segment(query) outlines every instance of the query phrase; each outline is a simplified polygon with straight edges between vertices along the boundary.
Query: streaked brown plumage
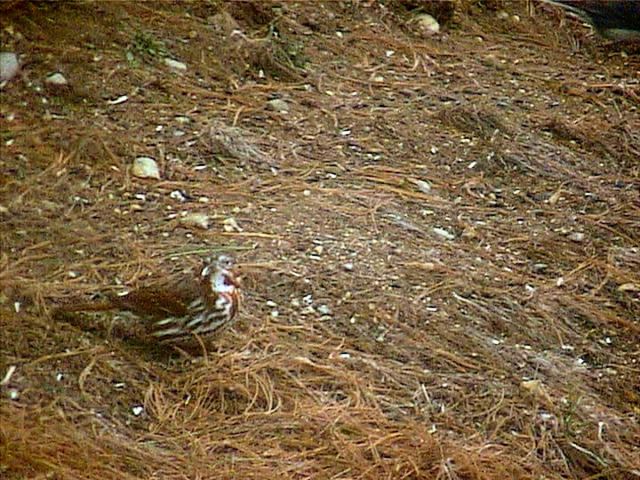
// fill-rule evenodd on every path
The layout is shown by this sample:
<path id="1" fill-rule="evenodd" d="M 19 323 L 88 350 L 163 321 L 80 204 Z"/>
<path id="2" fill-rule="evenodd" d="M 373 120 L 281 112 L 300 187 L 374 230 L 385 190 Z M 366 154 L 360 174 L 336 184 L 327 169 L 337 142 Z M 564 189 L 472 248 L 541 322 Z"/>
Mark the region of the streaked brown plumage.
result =
<path id="1" fill-rule="evenodd" d="M 213 334 L 230 325 L 237 314 L 241 297 L 238 283 L 231 271 L 232 261 L 230 257 L 223 255 L 203 267 L 198 278 L 186 280 L 167 287 L 142 287 L 123 295 L 111 295 L 102 301 L 78 303 L 74 302 L 59 306 L 54 313 L 55 318 L 65 317 L 74 312 L 89 312 L 112 311 L 129 312 L 144 324 L 143 332 L 151 338 L 161 342 L 173 342 L 191 338 L 195 335 L 205 337 Z"/>

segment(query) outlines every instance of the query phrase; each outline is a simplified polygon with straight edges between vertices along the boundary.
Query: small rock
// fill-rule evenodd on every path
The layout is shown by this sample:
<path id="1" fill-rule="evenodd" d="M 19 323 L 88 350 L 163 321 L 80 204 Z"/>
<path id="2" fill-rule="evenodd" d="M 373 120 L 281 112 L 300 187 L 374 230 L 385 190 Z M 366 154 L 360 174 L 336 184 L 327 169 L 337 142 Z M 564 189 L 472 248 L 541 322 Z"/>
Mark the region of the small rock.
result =
<path id="1" fill-rule="evenodd" d="M 290 109 L 289 104 L 285 101 L 281 99 L 275 99 L 269 100 L 267 103 L 267 108 L 270 110 L 279 112 L 284 113 L 288 112 Z"/>
<path id="2" fill-rule="evenodd" d="M 348 262 L 344 264 L 343 265 L 344 270 L 349 271 L 353 271 L 354 267 L 354 265 L 352 262 Z"/>
<path id="3" fill-rule="evenodd" d="M 180 218 L 180 223 L 185 226 L 192 227 L 196 227 L 202 229 L 208 229 L 210 225 L 210 218 L 207 214 L 201 213 L 189 213 Z"/>
<path id="4" fill-rule="evenodd" d="M 15 77 L 19 71 L 20 68 L 18 58 L 16 54 L 12 52 L 0 52 L 0 82 L 8 81 Z"/>
<path id="5" fill-rule="evenodd" d="M 575 232 L 571 234 L 570 234 L 568 238 L 573 241 L 576 242 L 583 242 L 585 238 L 585 234 L 581 232 Z"/>
<path id="6" fill-rule="evenodd" d="M 45 82 L 46 84 L 59 87 L 63 86 L 67 86 L 69 82 L 68 81 L 61 73 L 57 72 L 46 77 Z"/>
<path id="7" fill-rule="evenodd" d="M 430 183 L 426 181 L 422 180 L 417 180 L 416 179 L 415 184 L 419 191 L 426 194 L 430 193 L 432 188 Z"/>
<path id="8" fill-rule="evenodd" d="M 277 303 L 271 300 L 268 300 L 266 303 L 267 306 L 272 308 L 277 306 Z"/>
<path id="9" fill-rule="evenodd" d="M 149 178 L 160 179 L 160 175 L 159 168 L 157 162 L 153 159 L 149 157 L 139 157 L 134 160 L 134 162 L 131 173 L 135 176 L 139 178 Z"/>
<path id="10" fill-rule="evenodd" d="M 436 227 L 435 226 L 432 230 L 436 235 L 447 240 L 451 240 L 455 239 L 455 235 L 448 231 L 448 230 Z"/>
<path id="11" fill-rule="evenodd" d="M 548 265 L 544 263 L 537 263 L 533 265 L 533 271 L 536 273 L 541 273 L 545 271 L 548 267 Z"/>
<path id="12" fill-rule="evenodd" d="M 235 231 L 238 232 L 242 232 L 243 230 L 238 224 L 234 217 L 230 217 L 226 218 L 223 222 L 223 228 L 225 232 L 231 232 Z"/>
<path id="13" fill-rule="evenodd" d="M 440 26 L 438 22 L 435 18 L 430 15 L 426 14 L 418 14 L 414 19 L 415 22 L 419 29 L 425 34 L 431 35 L 439 32 Z"/>
<path id="14" fill-rule="evenodd" d="M 140 405 L 135 405 L 137 406 L 133 406 L 132 409 L 131 409 L 134 416 L 139 416 L 143 413 L 144 409 L 144 407 Z"/>
<path id="15" fill-rule="evenodd" d="M 187 198 L 183 191 L 179 190 L 175 190 L 170 193 L 170 198 L 183 202 L 187 200 Z"/>
<path id="16" fill-rule="evenodd" d="M 331 314 L 331 310 L 330 307 L 324 304 L 323 304 L 319 306 L 318 305 L 317 311 L 322 315 L 327 315 Z"/>
<path id="17" fill-rule="evenodd" d="M 164 61 L 165 65 L 175 70 L 184 71 L 188 70 L 187 69 L 187 65 L 185 63 L 175 60 L 169 58 L 165 58 Z"/>

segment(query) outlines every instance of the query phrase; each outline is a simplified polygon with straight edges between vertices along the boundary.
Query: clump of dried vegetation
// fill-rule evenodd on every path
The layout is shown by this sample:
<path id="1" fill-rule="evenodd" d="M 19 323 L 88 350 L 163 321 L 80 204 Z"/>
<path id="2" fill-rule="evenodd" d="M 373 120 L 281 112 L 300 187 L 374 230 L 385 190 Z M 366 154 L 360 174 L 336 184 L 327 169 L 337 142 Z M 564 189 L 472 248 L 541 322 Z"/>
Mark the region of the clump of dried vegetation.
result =
<path id="1" fill-rule="evenodd" d="M 4 478 L 166 478 L 640 479 L 640 363 L 640 238 L 638 57 L 603 44 L 577 23 L 538 3 L 504 3 L 507 15 L 497 15 L 485 2 L 461 1 L 439 35 L 425 36 L 410 19 L 423 7 L 400 2 L 19 2 L 3 13 L 0 25 L 3 48 L 23 53 L 23 72 L 1 92 L 0 257 L 1 376 L 0 473 Z M 237 327 L 211 342 L 205 355 L 189 355 L 122 341 L 80 316 L 80 326 L 50 320 L 51 308 L 58 302 L 168 278 L 198 266 L 201 256 L 228 251 L 239 259 L 246 299 Z M 141 154 L 158 160 L 162 180 L 141 180 L 130 175 L 130 163 Z M 179 219 L 186 213 L 205 213 L 213 222 L 208 229 L 188 228 Z M 61 71 L 71 83 L 63 92 L 41 86 L 49 71 Z M 186 63 L 186 72 L 168 69 L 164 57 Z M 268 107 L 275 98 L 287 103 L 288 112 Z"/>

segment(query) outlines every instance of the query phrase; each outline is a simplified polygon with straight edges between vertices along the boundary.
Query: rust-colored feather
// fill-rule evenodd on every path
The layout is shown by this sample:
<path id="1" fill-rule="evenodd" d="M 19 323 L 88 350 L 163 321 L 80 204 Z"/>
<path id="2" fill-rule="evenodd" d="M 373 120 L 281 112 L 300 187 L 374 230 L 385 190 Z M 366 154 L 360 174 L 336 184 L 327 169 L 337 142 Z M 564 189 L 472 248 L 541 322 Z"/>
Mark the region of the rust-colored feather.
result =
<path id="1" fill-rule="evenodd" d="M 223 255 L 214 263 L 205 265 L 196 279 L 193 275 L 171 285 L 141 287 L 123 295 L 109 295 L 106 299 L 93 302 L 69 302 L 57 308 L 53 315 L 59 318 L 69 318 L 66 314 L 76 312 L 125 311 L 130 312 L 145 323 L 144 330 L 153 337 L 162 342 L 200 335 L 208 335 L 221 330 L 228 326 L 237 314 L 241 296 L 238 283 L 230 271 L 231 259 Z"/>

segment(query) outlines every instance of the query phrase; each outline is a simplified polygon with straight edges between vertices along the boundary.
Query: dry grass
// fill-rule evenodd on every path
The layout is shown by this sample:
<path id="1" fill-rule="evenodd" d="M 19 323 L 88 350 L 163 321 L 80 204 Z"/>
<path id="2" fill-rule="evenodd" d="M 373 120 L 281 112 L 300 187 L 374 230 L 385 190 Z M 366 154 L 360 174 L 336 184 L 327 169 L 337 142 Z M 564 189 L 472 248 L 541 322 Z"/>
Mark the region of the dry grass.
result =
<path id="1" fill-rule="evenodd" d="M 7 478 L 229 478 L 640 479 L 640 353 L 640 238 L 638 57 L 587 36 L 585 30 L 544 5 L 506 2 L 505 9 L 521 19 L 496 20 L 495 12 L 465 0 L 442 35 L 423 38 L 399 4 L 378 2 L 330 3 L 19 3 L 0 20 L 3 48 L 26 54 L 23 75 L 2 91 L 0 310 L 3 383 L 0 472 Z M 182 355 L 118 339 L 86 317 L 87 327 L 51 322 L 49 311 L 56 302 L 146 282 L 164 281 L 199 264 L 201 257 L 219 251 L 231 251 L 239 260 L 247 300 L 236 328 L 210 344 L 206 355 Z M 139 154 L 157 158 L 163 172 L 161 181 L 143 181 L 130 176 L 129 165 Z M 208 230 L 186 228 L 178 221 L 183 212 L 205 212 L 213 221 Z M 46 88 L 41 81 L 52 70 L 61 70 L 72 84 L 62 92 Z M 162 63 L 163 54 L 187 63 L 187 73 L 174 73 Z M 283 98 L 291 109 L 286 115 L 266 108 L 269 99 Z M 108 102 L 127 94 L 125 103 Z"/>

